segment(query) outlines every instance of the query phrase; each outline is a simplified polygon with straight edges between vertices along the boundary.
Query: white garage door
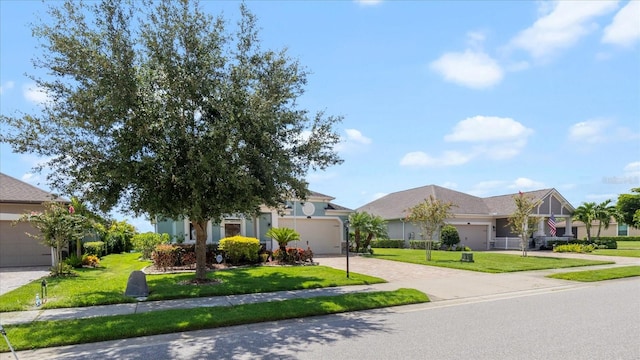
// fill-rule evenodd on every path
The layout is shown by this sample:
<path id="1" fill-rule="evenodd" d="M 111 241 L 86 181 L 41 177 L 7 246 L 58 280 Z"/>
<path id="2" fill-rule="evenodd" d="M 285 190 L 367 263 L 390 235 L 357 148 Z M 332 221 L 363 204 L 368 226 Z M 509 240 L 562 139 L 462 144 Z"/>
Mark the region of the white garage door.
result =
<path id="1" fill-rule="evenodd" d="M 455 225 L 458 231 L 460 239 L 460 244 L 468 247 L 474 250 L 487 250 L 487 232 L 488 226 L 484 225 Z"/>
<path id="2" fill-rule="evenodd" d="M 18 223 L 14 226 L 11 221 L 0 221 L 0 267 L 33 266 L 51 266 L 51 251 L 49 247 L 43 245 L 37 240 L 26 235 L 25 232 L 33 233 L 34 229 L 29 224 L 23 223 Z"/>
<path id="3" fill-rule="evenodd" d="M 341 250 L 341 226 L 338 219 L 322 219 L 318 218 L 310 219 L 296 219 L 295 224 L 293 219 L 281 218 L 278 222 L 278 227 L 284 227 L 295 228 L 297 232 L 301 234 L 301 239 L 299 243 L 299 247 L 306 248 L 308 243 L 314 254 L 340 254 Z"/>

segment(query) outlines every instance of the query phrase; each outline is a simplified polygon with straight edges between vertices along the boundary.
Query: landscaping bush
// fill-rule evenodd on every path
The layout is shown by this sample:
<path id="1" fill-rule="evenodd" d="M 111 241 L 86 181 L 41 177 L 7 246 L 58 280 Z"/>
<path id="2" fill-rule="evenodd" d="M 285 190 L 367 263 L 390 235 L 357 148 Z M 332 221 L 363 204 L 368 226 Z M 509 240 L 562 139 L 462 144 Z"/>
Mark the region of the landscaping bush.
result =
<path id="1" fill-rule="evenodd" d="M 150 232 L 146 232 L 148 233 L 137 234 L 132 237 L 132 244 L 134 250 L 142 253 L 142 259 L 151 259 L 152 252 L 153 252 L 157 245 L 170 243 L 169 242 L 170 239 L 168 234 L 158 234 Z"/>
<path id="2" fill-rule="evenodd" d="M 286 251 L 282 251 L 280 248 L 276 249 L 273 253 L 273 257 L 280 263 L 288 264 L 292 264 L 304 262 L 312 262 L 313 258 L 313 253 L 311 249 L 307 247 L 307 251 L 301 248 L 286 247 Z"/>
<path id="3" fill-rule="evenodd" d="M 413 249 L 426 249 L 426 241 L 424 240 L 411 240 L 410 243 L 410 248 Z M 441 243 L 437 241 L 433 241 L 432 245 L 432 249 L 436 250 L 440 249 L 442 245 Z"/>
<path id="4" fill-rule="evenodd" d="M 87 255 L 94 255 L 98 257 L 102 256 L 105 250 L 105 243 L 101 241 L 97 241 L 95 242 L 87 242 L 83 244 L 84 252 Z"/>
<path id="5" fill-rule="evenodd" d="M 81 268 L 83 264 L 82 258 L 79 257 L 75 254 L 73 254 L 68 257 L 68 258 L 64 260 L 65 264 L 66 264 L 74 268 Z"/>
<path id="6" fill-rule="evenodd" d="M 221 239 L 218 248 L 223 251 L 227 262 L 231 264 L 255 263 L 259 261 L 259 252 L 261 248 L 260 242 L 257 238 L 253 238 L 241 236 L 234 236 Z"/>
<path id="7" fill-rule="evenodd" d="M 152 254 L 152 259 L 155 266 L 164 270 L 165 272 L 168 268 L 172 268 L 178 263 L 180 248 L 177 246 L 169 244 L 161 244 L 157 245 Z"/>
<path id="8" fill-rule="evenodd" d="M 443 226 L 441 230 L 441 239 L 442 245 L 447 246 L 449 250 L 455 245 L 457 245 L 460 241 L 458 230 L 452 225 L 448 224 Z"/>
<path id="9" fill-rule="evenodd" d="M 371 247 L 374 248 L 404 248 L 404 240 L 400 239 L 379 239 L 375 240 L 371 240 Z"/>
<path id="10" fill-rule="evenodd" d="M 565 252 L 582 253 L 588 253 L 592 252 L 595 248 L 596 247 L 592 244 L 587 244 L 589 245 L 573 243 L 572 244 L 562 245 L 558 245 L 554 247 L 553 252 L 557 252 L 561 253 Z"/>
<path id="11" fill-rule="evenodd" d="M 100 262 L 100 261 L 98 257 L 94 255 L 88 255 L 84 254 L 81 260 L 81 265 L 91 267 L 98 267 Z"/>
<path id="12" fill-rule="evenodd" d="M 472 251 L 472 249 L 470 247 L 466 246 L 456 246 L 455 251 Z M 452 250 L 452 248 L 449 248 L 449 250 Z"/>
<path id="13" fill-rule="evenodd" d="M 621 236 L 617 237 L 600 237 L 600 240 L 619 241 L 640 241 L 640 236 Z"/>
<path id="14" fill-rule="evenodd" d="M 553 246 L 566 245 L 571 244 L 575 244 L 586 245 L 593 244 L 595 248 L 617 249 L 616 237 L 609 237 L 605 238 L 601 238 L 599 241 L 593 238 L 591 242 L 587 242 L 586 240 L 582 240 L 572 239 L 567 242 L 566 240 L 555 240 L 547 242 L 547 248 L 553 248 Z M 606 247 L 600 247 L 604 245 Z"/>

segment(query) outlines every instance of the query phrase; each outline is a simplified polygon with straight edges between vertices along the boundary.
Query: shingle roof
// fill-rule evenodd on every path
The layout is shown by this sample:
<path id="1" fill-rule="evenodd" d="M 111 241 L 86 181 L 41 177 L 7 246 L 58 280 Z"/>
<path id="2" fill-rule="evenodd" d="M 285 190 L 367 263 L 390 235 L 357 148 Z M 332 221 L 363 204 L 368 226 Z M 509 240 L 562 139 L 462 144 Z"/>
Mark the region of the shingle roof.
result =
<path id="1" fill-rule="evenodd" d="M 52 194 L 27 183 L 0 172 L 0 202 L 9 203 L 40 203 L 53 200 L 54 199 L 63 201 L 67 201 Z"/>
<path id="2" fill-rule="evenodd" d="M 437 199 L 446 202 L 452 202 L 455 206 L 451 211 L 456 214 L 489 214 L 489 210 L 482 198 L 460 192 L 435 185 L 430 185 L 392 193 L 358 208 L 357 211 L 365 211 L 382 217 L 385 219 L 394 219 L 403 218 L 408 215 L 407 210 L 428 198 L 431 194 Z"/>
<path id="3" fill-rule="evenodd" d="M 437 199 L 444 202 L 450 202 L 455 205 L 451 210 L 455 215 L 484 215 L 488 216 L 503 215 L 509 215 L 515 211 L 515 204 L 512 197 L 516 194 L 511 194 L 482 198 L 434 185 L 430 185 L 392 193 L 358 208 L 357 211 L 363 211 L 380 216 L 387 220 L 407 217 L 408 213 L 407 210 L 412 207 L 423 201 L 432 195 Z M 544 198 L 555 189 L 543 189 L 538 191 L 523 192 L 524 195 L 530 196 L 537 200 Z"/>

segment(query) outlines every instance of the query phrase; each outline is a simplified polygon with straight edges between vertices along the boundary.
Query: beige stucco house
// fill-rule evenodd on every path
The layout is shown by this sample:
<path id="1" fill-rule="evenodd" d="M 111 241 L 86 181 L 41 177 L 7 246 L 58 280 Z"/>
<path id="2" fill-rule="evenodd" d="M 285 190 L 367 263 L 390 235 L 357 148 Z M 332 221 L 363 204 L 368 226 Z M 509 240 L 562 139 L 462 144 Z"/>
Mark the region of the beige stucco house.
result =
<path id="1" fill-rule="evenodd" d="M 0 267 L 35 266 L 52 266 L 52 253 L 51 248 L 42 244 L 37 240 L 28 236 L 26 232 L 33 233 L 37 231 L 27 223 L 21 222 L 16 223 L 22 214 L 43 210 L 42 203 L 53 199 L 66 201 L 34 186 L 5 174 L 0 173 Z"/>

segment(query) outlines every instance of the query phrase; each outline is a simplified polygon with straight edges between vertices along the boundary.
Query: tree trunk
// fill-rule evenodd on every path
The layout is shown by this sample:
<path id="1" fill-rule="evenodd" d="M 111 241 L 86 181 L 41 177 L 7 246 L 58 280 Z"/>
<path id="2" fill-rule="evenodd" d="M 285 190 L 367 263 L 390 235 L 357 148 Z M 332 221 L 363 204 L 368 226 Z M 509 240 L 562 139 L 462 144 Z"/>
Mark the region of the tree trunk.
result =
<path id="1" fill-rule="evenodd" d="M 355 251 L 358 252 L 360 248 L 360 244 L 361 236 L 360 230 L 357 228 L 356 227 L 354 235 L 354 239 L 356 247 Z"/>
<path id="2" fill-rule="evenodd" d="M 82 239 L 77 239 L 76 242 L 76 256 L 81 259 L 82 257 Z"/>
<path id="3" fill-rule="evenodd" d="M 196 231 L 196 243 L 195 247 L 196 259 L 196 269 L 195 276 L 196 280 L 205 280 L 207 276 L 206 261 L 206 254 L 207 250 L 206 243 L 207 238 L 206 227 L 207 221 L 203 222 L 191 221 Z"/>

